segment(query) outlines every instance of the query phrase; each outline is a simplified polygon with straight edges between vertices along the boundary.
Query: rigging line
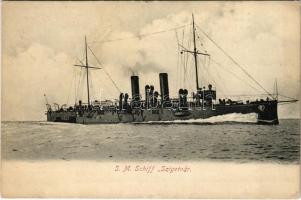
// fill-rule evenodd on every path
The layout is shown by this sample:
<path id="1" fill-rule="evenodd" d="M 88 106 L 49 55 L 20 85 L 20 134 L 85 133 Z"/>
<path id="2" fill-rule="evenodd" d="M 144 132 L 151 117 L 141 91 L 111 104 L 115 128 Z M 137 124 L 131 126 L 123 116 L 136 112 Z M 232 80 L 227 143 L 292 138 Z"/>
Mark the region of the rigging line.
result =
<path id="1" fill-rule="evenodd" d="M 188 54 L 187 53 L 184 61 L 184 83 L 183 87 L 185 88 L 187 83 L 187 71 L 190 71 L 186 69 L 188 69 L 188 62 L 189 58 L 190 58 Z"/>
<path id="2" fill-rule="evenodd" d="M 78 83 L 75 87 L 75 102 L 79 101 L 78 100 L 78 96 L 80 83 L 82 71 L 82 68 L 78 74 L 77 81 Z"/>
<path id="3" fill-rule="evenodd" d="M 74 99 L 76 103 L 76 90 L 77 76 L 76 70 L 77 69 L 73 68 L 73 80 L 72 85 L 70 89 L 71 93 L 70 91 L 70 97 L 72 95 L 73 89 L 74 89 Z M 79 59 L 76 57 L 75 61 L 76 63 L 76 59 Z M 74 88 L 73 87 L 74 85 Z M 68 98 L 69 100 L 69 97 Z M 68 104 L 68 101 L 67 102 Z"/>
<path id="4" fill-rule="evenodd" d="M 297 100 L 297 99 L 290 97 L 280 94 L 277 95 L 281 96 L 292 100 Z"/>
<path id="5" fill-rule="evenodd" d="M 187 52 L 187 56 L 189 56 L 191 63 L 191 65 L 189 65 L 193 67 L 191 67 L 190 68 L 192 75 L 195 75 L 190 77 L 196 77 L 194 72 L 195 70 L 194 65 L 192 63 L 194 63 L 194 59 L 191 55 L 190 53 L 190 56 Z M 191 27 L 190 31 L 188 43 L 188 49 L 192 48 L 193 40 L 193 36 L 192 38 L 193 32 L 192 28 Z M 194 82 L 190 81 L 188 83 L 189 85 L 193 85 L 191 84 Z M 187 66 L 189 61 L 189 59 L 187 62 Z M 192 22 L 191 23 L 192 25 Z"/>
<path id="6" fill-rule="evenodd" d="M 76 103 L 79 98 L 80 100 L 79 95 L 80 88 L 82 77 L 82 72 L 83 68 L 80 69 L 80 74 L 79 75 L 77 88 L 75 92 L 76 98 L 75 97 L 76 101 Z"/>
<path id="7" fill-rule="evenodd" d="M 79 88 L 81 84 L 82 68 L 81 68 L 79 77 L 78 81 L 79 79 L 78 83 L 79 81 L 78 86 L 76 90 L 76 84 L 75 87 L 75 102 L 76 104 L 77 100 L 81 100 L 82 99 L 78 97 L 80 96 L 79 93 L 80 88 Z M 85 64 L 83 62 L 83 61 L 85 58 L 85 51 L 83 51 L 82 58 L 83 59 L 79 59 L 77 56 L 76 59 L 84 66 Z"/>
<path id="8" fill-rule="evenodd" d="M 103 84 L 103 88 L 108 88 L 105 81 L 103 81 L 105 80 L 99 77 L 100 76 L 96 76 L 95 75 L 94 80 L 97 80 L 95 81 L 101 83 L 102 86 Z M 115 95 L 110 91 L 112 90 L 107 90 L 106 93 L 100 94 L 104 97 L 106 97 L 102 94 L 106 94 L 108 93 L 111 94 L 109 95 L 113 97 L 117 96 Z M 103 89 L 100 90 L 105 91 Z"/>
<path id="9" fill-rule="evenodd" d="M 79 89 L 78 93 L 79 97 L 80 100 L 84 101 L 84 97 L 83 97 L 86 90 L 84 90 L 84 84 L 83 84 L 86 78 L 86 69 L 85 71 L 82 67 L 81 71 L 82 73 L 80 78 L 81 78 L 80 80 Z"/>
<path id="10" fill-rule="evenodd" d="M 253 86 L 249 83 L 237 75 L 233 72 L 229 70 L 228 70 L 218 63 L 216 61 L 212 60 L 214 64 L 217 64 L 214 66 L 218 66 L 222 68 L 220 69 L 222 69 L 229 73 L 244 83 L 248 86 L 252 88 L 254 91 L 259 92 L 261 91 L 257 88 Z"/>
<path id="11" fill-rule="evenodd" d="M 186 85 L 186 79 L 187 65 L 187 57 L 188 57 L 187 53 L 183 53 L 183 87 L 187 86 Z"/>
<path id="12" fill-rule="evenodd" d="M 118 87 L 114 81 L 111 77 L 109 73 L 107 72 L 103 65 L 96 56 L 90 47 L 88 45 L 88 47 L 90 51 L 93 55 L 98 63 L 98 64 L 102 66 L 102 68 L 113 84 L 118 91 L 120 94 L 121 92 L 121 91 Z"/>
<path id="13" fill-rule="evenodd" d="M 79 98 L 79 100 L 82 100 L 83 102 L 83 95 L 84 91 L 83 93 L 84 88 L 82 84 L 80 83 L 83 82 L 84 82 L 85 77 L 85 73 L 87 72 L 83 71 L 82 77 L 79 78 L 81 78 L 80 81 L 78 94 Z"/>
<path id="14" fill-rule="evenodd" d="M 106 91 L 106 93 L 102 92 L 104 91 L 101 87 L 100 90 L 96 89 L 98 88 L 93 86 L 98 85 L 98 83 L 102 83 L 100 84 L 104 86 L 104 88 L 106 88 L 105 83 L 99 76 L 94 76 L 94 74 L 92 79 L 92 75 L 90 72 L 89 77 L 91 74 L 91 89 L 93 95 L 95 95 L 91 97 L 94 97 L 94 100 L 99 100 L 100 102 L 102 97 L 107 97 L 104 94 L 110 93 L 110 96 L 114 96 L 116 95 L 112 95 L 111 90 Z"/>
<path id="15" fill-rule="evenodd" d="M 210 55 L 209 57 L 205 56 L 207 57 L 204 57 L 204 64 L 206 68 L 207 68 L 209 73 L 210 73 L 210 69 L 213 69 L 211 68 L 213 67 L 210 68 L 210 63 L 211 59 Z M 218 70 L 215 71 L 217 72 L 212 74 L 217 74 L 218 75 L 218 79 L 221 80 L 222 80 L 220 74 L 219 76 Z M 226 87 L 224 84 L 225 88 L 226 88 Z"/>
<path id="16" fill-rule="evenodd" d="M 186 87 L 187 72 L 187 67 L 188 69 L 190 55 L 187 53 L 186 54 L 185 63 L 186 61 L 185 66 L 185 70 L 184 74 L 185 78 L 185 82 L 184 87 Z M 191 35 L 192 33 L 191 30 L 188 38 L 188 42 L 187 40 L 188 44 L 188 49 L 190 49 L 192 37 L 191 39 Z M 189 68 L 188 71 L 189 73 Z"/>
<path id="17" fill-rule="evenodd" d="M 274 99 L 274 97 L 255 79 L 240 65 L 235 61 L 233 57 L 232 57 L 220 46 L 206 33 L 197 25 L 197 26 L 204 35 L 216 46 L 230 59 L 233 63 L 237 66 L 250 78 L 261 88 L 271 97 Z"/>
<path id="18" fill-rule="evenodd" d="M 203 49 L 204 51 L 205 49 L 201 39 L 200 35 L 196 32 L 197 38 L 197 40 L 200 44 Z"/>
<path id="19" fill-rule="evenodd" d="M 267 95 L 265 94 L 252 94 L 254 95 L 246 94 L 229 94 L 230 97 L 263 97 Z"/>
<path id="20" fill-rule="evenodd" d="M 142 39 L 143 37 L 147 37 L 149 36 L 158 34 L 172 31 L 183 28 L 189 25 L 190 24 L 185 24 L 187 25 L 184 25 L 168 29 L 154 32 L 142 34 L 140 34 L 128 37 L 120 38 L 113 39 L 104 41 L 95 41 L 91 44 L 101 43 L 99 44 L 103 43 L 106 43 L 118 41 L 132 39 L 137 38 Z"/>
<path id="21" fill-rule="evenodd" d="M 211 57 L 211 61 L 215 64 L 223 69 L 227 72 L 231 74 L 238 79 L 253 89 L 257 92 L 258 90 L 259 92 L 259 90 L 244 80 L 240 77 L 238 75 L 222 66 L 221 64 L 217 62 L 213 59 Z"/>
<path id="22" fill-rule="evenodd" d="M 201 46 L 201 48 L 200 48 L 203 52 L 208 53 L 202 40 L 200 35 L 196 32 L 197 38 L 197 40 L 195 41 L 199 42 L 199 43 Z M 210 58 L 210 55 L 209 56 Z"/>
<path id="23" fill-rule="evenodd" d="M 180 52 L 179 40 L 178 37 L 177 30 L 175 30 L 175 32 L 177 43 L 178 50 L 177 53 L 177 73 L 176 71 L 177 75 L 177 80 L 180 80 L 178 76 L 179 76 L 179 58 L 180 54 L 179 56 Z M 178 81 L 176 81 L 176 85 L 178 89 L 180 86 Z"/>
<path id="24" fill-rule="evenodd" d="M 275 94 L 277 93 L 276 90 L 276 82 L 275 80 L 273 87 L 273 94 L 274 96 L 278 96 Z M 277 98 L 278 97 L 276 97 L 276 98 Z"/>
<path id="25" fill-rule="evenodd" d="M 278 104 L 282 105 L 291 104 L 290 102 L 279 102 Z"/>
<path id="26" fill-rule="evenodd" d="M 199 65 L 197 65 L 203 69 L 199 71 L 203 72 L 201 74 L 201 79 L 203 83 L 203 86 L 207 86 L 205 85 L 209 84 L 209 82 L 208 78 L 209 74 L 207 69 L 201 57 L 197 57 Z"/>
<path id="27" fill-rule="evenodd" d="M 91 98 L 91 102 L 94 102 L 92 101 L 94 96 L 94 100 L 96 99 L 95 96 L 96 97 L 95 93 L 96 95 L 95 89 L 93 84 L 93 80 L 92 73 L 89 72 L 89 83 L 91 90 L 90 96 Z"/>
<path id="28" fill-rule="evenodd" d="M 75 78 L 74 76 L 75 80 L 74 78 L 74 88 L 71 89 L 74 89 L 74 105 L 75 105 L 77 100 L 76 97 L 76 89 L 77 77 L 76 70 L 74 74 Z"/>
<path id="29" fill-rule="evenodd" d="M 183 69 L 180 71 L 184 72 L 180 74 L 184 76 L 182 77 L 181 78 L 181 87 L 184 87 L 185 78 L 184 74 L 185 62 L 185 54 L 181 54 L 182 56 L 181 55 L 182 65 L 184 67 L 180 68 Z M 183 29 L 182 32 L 182 46 L 183 46 L 185 38 L 185 29 Z"/>
<path id="30" fill-rule="evenodd" d="M 188 52 L 183 52 L 182 50 L 183 60 L 183 71 L 184 69 L 183 74 L 183 82 L 184 80 L 183 85 L 184 88 L 186 84 L 186 75 L 187 71 L 188 59 L 189 57 Z M 183 46 L 179 44 L 182 48 L 183 49 L 185 49 L 185 47 L 183 47 Z"/>
<path id="31" fill-rule="evenodd" d="M 75 105 L 77 101 L 77 87 L 76 82 L 77 84 L 78 74 L 76 73 L 76 69 L 75 72 L 75 77 L 74 90 L 74 95 Z"/>
<path id="32" fill-rule="evenodd" d="M 73 91 L 71 89 L 73 85 L 76 81 L 75 73 L 75 69 L 73 67 L 73 71 L 71 72 L 73 72 L 73 76 L 72 81 L 69 87 L 67 99 L 67 104 L 69 104 L 69 100 L 71 95 L 71 91 Z"/>
<path id="33" fill-rule="evenodd" d="M 215 67 L 216 71 L 215 75 L 216 74 L 217 74 L 217 78 L 220 80 L 223 80 L 221 75 L 220 74 L 217 66 L 213 65 L 211 65 Z M 223 84 L 224 89 L 227 91 L 229 91 L 228 86 L 227 88 L 226 84 Z M 209 66 L 210 64 L 211 59 L 209 56 Z"/>
<path id="34" fill-rule="evenodd" d="M 213 78 L 209 72 L 209 68 L 208 70 L 207 67 L 203 67 L 205 70 L 207 74 L 216 86 L 218 86 L 221 90 L 221 94 L 226 97 L 226 96 L 223 90 L 222 91 L 222 86 L 221 88 L 219 84 L 217 84 L 217 83 L 214 78 Z M 210 84 L 208 80 L 205 81 L 209 84 Z"/>
<path id="35" fill-rule="evenodd" d="M 105 29 L 106 31 L 103 35 L 102 39 L 101 40 L 101 41 L 94 40 L 94 41 L 88 43 L 90 46 L 92 44 L 93 46 L 93 43 L 99 43 L 103 42 L 105 38 L 108 34 L 112 32 L 113 31 L 109 28 L 110 29 Z"/>
<path id="36" fill-rule="evenodd" d="M 188 78 L 189 77 L 193 77 L 192 74 L 193 76 L 193 72 L 190 71 L 193 71 L 192 68 L 193 67 L 189 67 L 187 71 Z M 187 84 L 187 89 L 191 90 L 192 92 L 193 90 L 192 81 L 188 81 Z M 193 63 L 191 62 L 192 58 L 192 57 L 189 57 L 189 59 L 188 63 Z"/>
<path id="37" fill-rule="evenodd" d="M 282 101 L 278 102 L 278 104 L 283 105 L 294 103 L 296 102 L 280 102 Z"/>
<path id="38" fill-rule="evenodd" d="M 181 79 L 181 87 L 184 87 L 185 83 L 185 74 L 184 76 L 185 68 L 185 54 L 182 53 L 181 56 L 182 54 L 181 58 L 182 64 L 181 70 L 182 68 L 181 72 L 182 70 L 181 76 L 182 74 Z M 183 46 L 185 38 L 185 29 L 183 29 L 182 32 L 182 39 L 181 43 L 182 41 L 182 46 Z"/>
<path id="39" fill-rule="evenodd" d="M 217 84 L 217 83 L 214 78 L 210 73 L 209 70 L 209 66 L 208 68 L 205 64 L 204 68 L 206 71 L 208 75 L 213 81 L 215 85 L 219 88 L 220 88 L 221 93 L 223 97 L 227 98 L 227 94 L 226 96 L 223 86 L 222 88 L 221 85 Z M 211 83 L 207 80 L 206 80 L 209 85 Z M 203 58 L 205 59 L 208 57 Z M 199 58 L 200 60 L 201 61 L 201 58 Z M 199 62 L 201 63 L 203 62 Z"/>
<path id="40" fill-rule="evenodd" d="M 76 58 L 80 63 L 80 64 L 84 66 L 85 65 L 82 60 L 80 60 L 77 56 Z"/>
<path id="41" fill-rule="evenodd" d="M 82 63 L 85 59 L 85 51 L 83 51 L 82 54 L 82 59 L 80 60 L 81 59 L 77 59 Z M 84 48 L 84 47 L 83 46 L 83 48 Z"/>
<path id="42" fill-rule="evenodd" d="M 185 80 L 186 80 L 185 84 L 183 88 L 184 90 L 184 88 L 189 90 L 190 89 L 190 85 L 191 81 L 188 79 L 191 77 L 190 74 L 190 62 L 191 58 L 189 56 L 188 59 L 187 63 L 185 77 L 186 75 Z"/>
<path id="43" fill-rule="evenodd" d="M 203 68 L 201 69 L 203 70 L 199 70 L 204 73 L 201 73 L 202 77 L 203 77 L 202 79 L 204 83 L 203 86 L 206 86 L 210 82 L 208 78 L 209 75 L 208 70 L 206 67 L 205 62 L 204 63 L 201 57 L 198 57 L 199 63 L 199 67 Z"/>
<path id="44" fill-rule="evenodd" d="M 191 62 L 190 62 L 192 67 L 190 67 L 190 74 L 189 72 L 190 76 L 191 77 L 195 77 L 195 71 L 193 62 L 194 58 L 192 57 L 190 57 Z M 194 82 L 192 81 L 190 81 L 188 82 L 190 87 L 191 91 L 194 91 L 195 85 L 194 87 Z"/>
<path id="45" fill-rule="evenodd" d="M 205 73 L 201 73 L 201 79 L 203 83 L 204 84 L 200 84 L 204 86 L 208 84 L 209 84 L 208 75 L 207 77 Z M 206 67 L 204 63 L 205 62 L 203 62 L 201 57 L 198 57 L 199 62 L 199 66 L 202 67 L 202 70 L 199 71 L 204 72 L 206 72 L 208 74 L 207 68 Z"/>

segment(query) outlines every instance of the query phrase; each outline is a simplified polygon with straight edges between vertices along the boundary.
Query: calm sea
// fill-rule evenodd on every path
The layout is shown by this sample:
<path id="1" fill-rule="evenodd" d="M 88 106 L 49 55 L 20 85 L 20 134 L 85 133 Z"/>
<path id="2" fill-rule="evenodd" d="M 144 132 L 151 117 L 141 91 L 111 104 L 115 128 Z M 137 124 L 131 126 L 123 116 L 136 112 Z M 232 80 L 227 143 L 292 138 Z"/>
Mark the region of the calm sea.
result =
<path id="1" fill-rule="evenodd" d="M 300 120 L 280 120 L 280 124 L 276 126 L 260 125 L 254 124 L 250 122 L 204 122 L 153 124 L 149 123 L 145 124 L 120 124 L 98 125 L 87 125 L 41 122 L 2 122 L 2 158 L 12 160 L 67 160 L 65 161 L 80 160 L 111 161 L 210 161 L 255 162 L 299 163 L 300 158 Z"/>

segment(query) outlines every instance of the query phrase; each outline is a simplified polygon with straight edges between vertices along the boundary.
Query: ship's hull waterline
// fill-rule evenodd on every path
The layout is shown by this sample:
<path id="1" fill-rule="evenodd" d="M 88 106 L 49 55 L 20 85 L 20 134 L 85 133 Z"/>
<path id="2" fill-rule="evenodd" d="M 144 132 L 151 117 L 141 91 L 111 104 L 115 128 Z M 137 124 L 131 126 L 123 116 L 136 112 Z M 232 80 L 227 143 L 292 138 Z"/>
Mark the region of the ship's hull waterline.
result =
<path id="1" fill-rule="evenodd" d="M 134 109 L 129 112 L 125 111 L 111 110 L 103 111 L 105 110 L 93 110 L 71 111 L 47 111 L 47 121 L 54 122 L 62 122 L 86 124 L 94 124 L 117 123 L 131 123 L 148 122 L 152 121 L 156 122 L 165 121 L 186 120 L 193 119 L 204 119 L 209 118 L 215 116 L 228 114 L 233 113 L 239 113 L 243 114 L 252 113 L 257 113 L 257 122 L 260 124 L 278 124 L 277 101 L 273 100 L 274 101 L 253 102 L 248 104 L 232 105 L 223 105 L 219 104 L 209 107 L 193 107 L 185 109 L 180 110 L 178 109 L 176 110 L 164 108 L 148 109 L 149 110 L 138 109 Z"/>

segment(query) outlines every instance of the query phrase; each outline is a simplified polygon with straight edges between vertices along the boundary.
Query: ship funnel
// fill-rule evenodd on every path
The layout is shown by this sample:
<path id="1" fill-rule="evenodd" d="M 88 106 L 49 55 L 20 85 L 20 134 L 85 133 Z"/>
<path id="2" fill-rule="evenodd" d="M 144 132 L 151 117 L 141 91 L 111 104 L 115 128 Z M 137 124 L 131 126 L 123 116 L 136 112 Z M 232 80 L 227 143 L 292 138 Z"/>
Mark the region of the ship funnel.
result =
<path id="1" fill-rule="evenodd" d="M 132 100 L 140 101 L 138 100 L 140 100 L 140 96 L 139 83 L 139 77 L 137 76 L 131 76 L 131 82 L 132 96 Z"/>
<path id="2" fill-rule="evenodd" d="M 148 109 L 149 107 L 149 97 L 150 87 L 151 86 L 147 85 L 145 87 L 145 108 Z"/>
<path id="3" fill-rule="evenodd" d="M 123 102 L 124 94 L 122 93 L 120 93 L 119 100 L 119 110 L 122 110 L 123 108 Z"/>
<path id="4" fill-rule="evenodd" d="M 168 74 L 166 73 L 161 73 L 159 74 L 160 84 L 161 100 L 162 102 L 166 101 L 164 102 L 169 102 L 169 93 L 168 78 Z"/>

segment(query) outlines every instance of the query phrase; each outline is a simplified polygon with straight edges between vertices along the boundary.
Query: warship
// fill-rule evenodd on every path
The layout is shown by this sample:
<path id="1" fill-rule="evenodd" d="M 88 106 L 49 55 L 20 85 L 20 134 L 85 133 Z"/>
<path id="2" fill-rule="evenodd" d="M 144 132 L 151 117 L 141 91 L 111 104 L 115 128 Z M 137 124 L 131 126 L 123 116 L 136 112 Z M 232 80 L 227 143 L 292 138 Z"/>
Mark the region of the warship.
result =
<path id="1" fill-rule="evenodd" d="M 210 117 L 235 113 L 247 114 L 248 113 L 256 113 L 257 119 L 257 123 L 275 125 L 279 124 L 277 109 L 279 103 L 287 103 L 298 101 L 294 99 L 283 101 L 278 101 L 278 90 L 275 96 L 266 91 L 266 98 L 257 99 L 255 100 L 237 101 L 230 99 L 217 99 L 217 90 L 210 84 L 206 87 L 199 85 L 198 68 L 198 56 L 210 56 L 208 53 L 199 51 L 196 44 L 196 29 L 193 14 L 192 17 L 192 35 L 193 49 L 190 50 L 182 46 L 181 54 L 186 53 L 193 55 L 194 61 L 196 86 L 196 90 L 191 92 L 191 96 L 188 96 L 188 90 L 184 88 L 179 89 L 175 98 L 171 97 L 169 93 L 168 73 L 159 73 L 160 90 L 156 91 L 153 85 L 145 85 L 143 98 L 141 94 L 139 82 L 139 76 L 133 74 L 130 78 L 131 86 L 131 96 L 127 93 L 120 93 L 119 98 L 114 100 L 96 101 L 90 102 L 89 81 L 89 69 L 100 69 L 102 68 L 90 66 L 88 62 L 88 47 L 86 37 L 85 38 L 85 62 L 75 66 L 81 67 L 85 69 L 86 73 L 87 99 L 87 103 L 83 103 L 81 99 L 73 106 L 68 107 L 56 105 L 55 110 L 49 105 L 45 94 L 47 110 L 46 113 L 47 117 L 47 121 L 54 122 L 62 122 L 86 124 L 123 123 L 135 123 L 154 122 L 210 118 Z"/>

